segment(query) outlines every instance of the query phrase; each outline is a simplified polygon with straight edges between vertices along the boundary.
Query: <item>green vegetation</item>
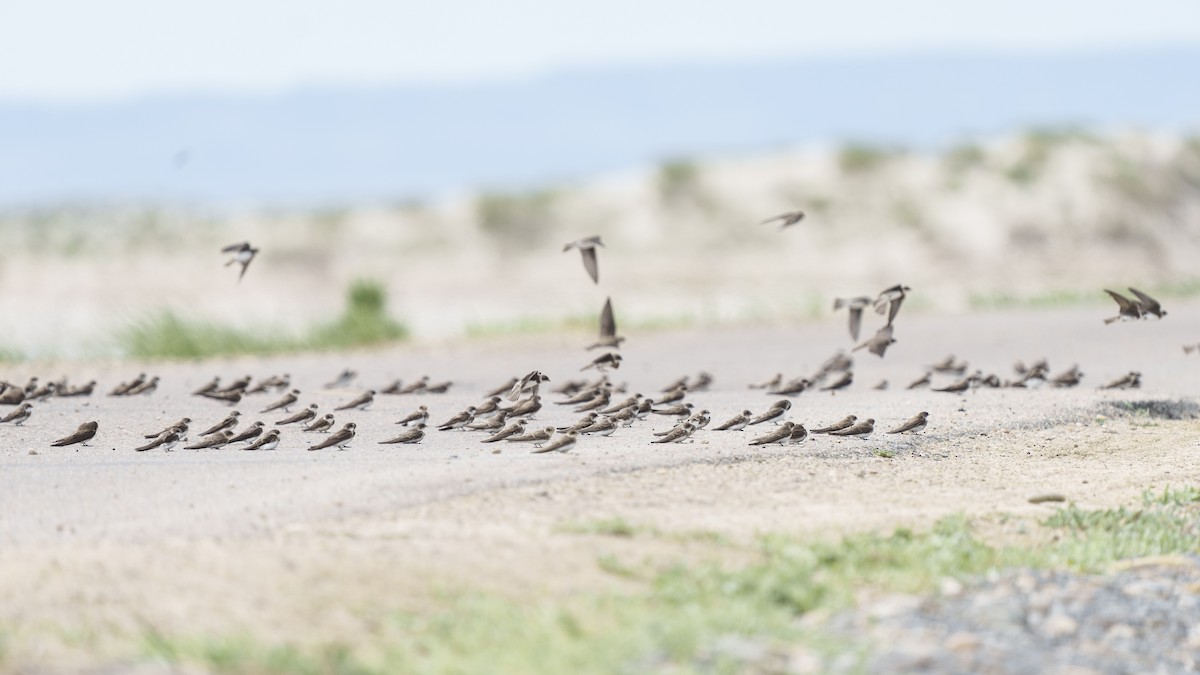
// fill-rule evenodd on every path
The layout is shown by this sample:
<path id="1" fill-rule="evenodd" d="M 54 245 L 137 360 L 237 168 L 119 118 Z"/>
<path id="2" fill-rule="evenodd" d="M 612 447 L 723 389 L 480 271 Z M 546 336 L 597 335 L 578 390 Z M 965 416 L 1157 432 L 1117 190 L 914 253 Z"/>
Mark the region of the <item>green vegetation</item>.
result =
<path id="1" fill-rule="evenodd" d="M 969 306 L 975 309 L 1052 308 L 1070 306 L 1112 304 L 1111 300 L 1102 290 L 1090 289 L 1053 289 L 1027 294 L 1020 294 L 1007 291 L 985 292 L 973 292 L 968 299 Z M 1188 298 L 1200 295 L 1200 278 L 1192 278 L 1138 287 L 1158 299 L 1169 298 Z M 1098 286 L 1122 292 L 1125 287 L 1117 281 Z"/>
<path id="2" fill-rule="evenodd" d="M 358 347 L 405 339 L 408 333 L 406 328 L 389 317 L 386 312 L 386 292 L 378 282 L 358 279 L 349 288 L 347 305 L 342 315 L 334 322 L 314 327 L 307 336 L 298 337 L 290 336 L 284 331 L 267 327 L 240 329 L 202 320 L 187 319 L 169 310 L 135 322 L 119 333 L 118 342 L 125 355 L 141 358 L 199 358 L 235 354 L 267 354 L 294 351 Z"/>
<path id="3" fill-rule="evenodd" d="M 864 174 L 876 171 L 885 163 L 901 153 L 895 149 L 860 143 L 848 143 L 839 150 L 838 162 L 843 174 Z"/>
<path id="4" fill-rule="evenodd" d="M 744 672 L 744 664 L 724 660 L 713 646 L 723 637 L 744 637 L 769 645 L 803 644 L 819 653 L 862 649 L 799 626 L 797 618 L 814 610 L 833 611 L 849 607 L 865 588 L 886 592 L 929 593 L 947 578 L 969 580 L 999 569 L 1017 567 L 1062 568 L 1089 573 L 1101 572 L 1128 557 L 1200 552 L 1200 490 L 1188 489 L 1145 494 L 1141 507 L 1087 511 L 1070 504 L 1044 520 L 1029 546 L 994 546 L 978 537 L 965 517 L 948 517 L 923 534 L 900 528 L 889 534 L 855 534 L 836 542 L 814 542 L 783 535 L 763 536 L 756 546 L 735 551 L 752 557 L 747 564 L 720 563 L 689 550 L 688 563 L 662 564 L 622 561 L 609 554 L 596 562 L 601 569 L 639 587 L 634 591 L 583 594 L 521 602 L 482 593 L 454 592 L 433 611 L 396 613 L 365 636 L 370 648 L 333 644 L 304 647 L 258 644 L 246 636 L 224 639 L 184 639 L 151 633 L 144 636 L 145 653 L 171 664 L 194 663 L 217 672 L 253 673 L 514 672 L 526 673 L 701 672 Z M 622 539 L 670 536 L 614 518 L 573 527 L 583 536 L 610 536 Z M 737 547 L 713 538 L 713 553 Z"/>

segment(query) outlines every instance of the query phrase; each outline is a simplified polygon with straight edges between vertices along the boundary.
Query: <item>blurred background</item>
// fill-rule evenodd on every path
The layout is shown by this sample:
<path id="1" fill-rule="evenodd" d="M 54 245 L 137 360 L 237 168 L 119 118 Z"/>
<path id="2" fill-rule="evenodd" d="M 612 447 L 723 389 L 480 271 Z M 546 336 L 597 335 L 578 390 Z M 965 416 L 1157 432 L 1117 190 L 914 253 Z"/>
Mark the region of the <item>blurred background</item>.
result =
<path id="1" fill-rule="evenodd" d="M 748 0 L 739 3 L 651 0 L 396 3 L 383 0 L 50 2 L 0 4 L 0 297 L 0 359 L 108 356 L 176 356 L 342 347 L 406 338 L 431 341 L 559 330 L 587 339 L 606 296 L 612 296 L 623 334 L 659 328 L 804 321 L 828 315 L 833 296 L 872 294 L 899 281 L 914 286 L 912 311 L 954 311 L 1107 301 L 1100 287 L 1135 285 L 1170 298 L 1200 294 L 1200 86 L 1200 5 L 1193 0 L 908 2 Z M 593 285 L 564 241 L 601 234 L 600 285 Z M 244 239 L 263 249 L 240 284 L 218 249 Z M 784 232 L 760 221 L 791 208 L 810 217 Z"/>

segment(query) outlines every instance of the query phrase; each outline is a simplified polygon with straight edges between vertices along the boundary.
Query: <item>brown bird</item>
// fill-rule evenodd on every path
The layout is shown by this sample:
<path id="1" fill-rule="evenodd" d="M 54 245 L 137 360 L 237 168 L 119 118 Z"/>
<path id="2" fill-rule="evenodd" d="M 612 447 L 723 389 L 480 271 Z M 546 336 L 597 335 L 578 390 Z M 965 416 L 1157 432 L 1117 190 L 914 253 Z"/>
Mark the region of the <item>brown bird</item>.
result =
<path id="1" fill-rule="evenodd" d="M 931 372 L 927 371 L 919 378 L 910 383 L 906 388 L 910 390 L 930 386 L 932 379 Z"/>
<path id="2" fill-rule="evenodd" d="M 753 446 L 777 443 L 783 444 L 789 440 L 795 425 L 791 422 L 786 422 L 767 434 L 749 441 L 749 445 Z"/>
<path id="3" fill-rule="evenodd" d="M 513 377 L 505 384 L 490 391 L 485 394 L 485 397 L 499 396 L 507 394 L 519 381 L 519 378 Z"/>
<path id="4" fill-rule="evenodd" d="M 1117 316 L 1105 319 L 1103 323 L 1108 324 L 1121 320 L 1136 320 L 1141 318 L 1142 314 L 1142 309 L 1139 304 L 1120 294 L 1110 290 L 1104 289 L 1118 305 L 1119 312 Z"/>
<path id="5" fill-rule="evenodd" d="M 294 389 L 278 400 L 265 408 L 259 412 L 264 413 L 276 410 L 281 409 L 285 412 L 289 412 L 288 408 L 297 401 L 301 392 L 297 389 Z"/>
<path id="6" fill-rule="evenodd" d="M 186 431 L 169 430 L 168 432 L 156 437 L 148 443 L 134 449 L 135 452 L 143 452 L 157 448 L 162 447 L 164 451 L 169 451 L 180 442 L 186 441 Z"/>
<path id="7" fill-rule="evenodd" d="M 218 389 L 220 385 L 220 377 L 214 377 L 213 379 L 203 386 L 191 393 L 194 395 L 202 395 L 210 393 Z"/>
<path id="8" fill-rule="evenodd" d="M 696 429 L 695 425 L 690 422 L 685 423 L 676 427 L 664 435 L 650 442 L 657 444 L 676 443 L 681 442 L 692 435 Z"/>
<path id="9" fill-rule="evenodd" d="M 916 433 L 923 431 L 926 427 L 928 423 L 928 412 L 921 412 L 916 415 L 895 428 L 885 433 L 889 434 Z"/>
<path id="10" fill-rule="evenodd" d="M 264 423 L 260 421 L 256 421 L 250 426 L 245 429 L 240 433 L 232 437 L 229 442 L 231 443 L 248 442 L 252 441 L 263 433 L 264 427 Z"/>
<path id="11" fill-rule="evenodd" d="M 598 268 L 596 250 L 596 246 L 604 246 L 600 236 L 590 236 L 564 245 L 563 252 L 568 251 L 573 248 L 579 249 L 585 269 L 594 282 L 598 284 Z"/>
<path id="12" fill-rule="evenodd" d="M 789 436 L 788 443 L 795 444 L 802 442 L 808 438 L 808 432 L 801 423 L 795 423 Z"/>
<path id="13" fill-rule="evenodd" d="M 569 426 L 559 427 L 557 430 L 561 433 L 569 433 L 573 431 L 580 431 L 589 427 L 596 422 L 600 415 L 596 412 L 590 412 L 574 424 Z"/>
<path id="14" fill-rule="evenodd" d="M 253 443 L 242 449 L 246 451 L 266 451 L 275 450 L 278 446 L 280 439 L 280 432 L 277 430 L 272 430 L 265 435 L 261 437 Z"/>
<path id="15" fill-rule="evenodd" d="M 1101 389 L 1125 389 L 1140 388 L 1140 381 L 1141 373 L 1136 371 L 1132 371 L 1127 374 L 1102 386 Z"/>
<path id="16" fill-rule="evenodd" d="M 555 451 L 562 452 L 566 452 L 572 449 L 576 445 L 578 433 L 573 431 L 559 436 L 555 438 L 543 445 L 535 446 L 537 449 L 531 451 L 532 454 L 546 453 Z"/>
<path id="17" fill-rule="evenodd" d="M 222 253 L 233 255 L 225 264 L 226 268 L 236 263 L 241 265 L 241 268 L 238 279 L 239 283 L 244 276 L 250 264 L 259 251 L 259 249 L 252 247 L 249 242 L 242 242 L 229 245 L 221 249 Z"/>
<path id="18" fill-rule="evenodd" d="M 972 376 L 964 378 L 951 384 L 941 388 L 933 388 L 931 391 L 947 393 L 960 393 L 969 390 L 975 380 L 975 376 L 973 374 Z"/>
<path id="19" fill-rule="evenodd" d="M 320 418 L 315 420 L 310 424 L 303 428 L 303 432 L 326 432 L 335 425 L 335 418 L 333 414 L 329 413 Z"/>
<path id="20" fill-rule="evenodd" d="M 487 417 L 482 421 L 478 421 L 466 426 L 467 430 L 493 432 L 502 428 L 506 425 L 508 414 L 508 409 L 503 409 Z M 475 420 L 479 420 L 478 413 Z"/>
<path id="21" fill-rule="evenodd" d="M 232 411 L 225 419 L 203 432 L 199 434 L 201 437 L 211 435 L 226 429 L 232 429 L 238 423 L 238 419 L 240 416 L 240 412 L 236 411 Z"/>
<path id="22" fill-rule="evenodd" d="M 233 432 L 227 429 L 203 439 L 191 445 L 185 446 L 185 449 L 214 449 L 222 447 L 230 442 L 233 436 Z"/>
<path id="23" fill-rule="evenodd" d="M 551 425 L 540 429 L 520 435 L 511 436 L 505 439 L 508 442 L 530 442 L 534 443 L 535 447 L 539 447 L 553 436 L 555 430 Z"/>
<path id="24" fill-rule="evenodd" d="M 21 426 L 31 415 L 33 407 L 30 403 L 25 403 L 8 414 L 4 418 L 0 419 L 0 423 L 14 423 L 14 426 Z"/>
<path id="25" fill-rule="evenodd" d="M 871 434 L 874 430 L 874 419 L 868 419 L 862 422 L 859 422 L 847 428 L 828 433 L 832 436 L 839 436 L 865 438 Z"/>
<path id="26" fill-rule="evenodd" d="M 127 391 L 125 396 L 148 395 L 154 392 L 157 388 L 160 381 L 159 376 L 153 376 L 150 380 Z"/>
<path id="27" fill-rule="evenodd" d="M 234 405 L 239 403 L 243 395 L 240 390 L 235 390 L 226 392 L 222 391 L 212 392 L 202 395 L 203 397 L 215 400 L 219 400 Z"/>
<path id="28" fill-rule="evenodd" d="M 872 304 L 872 298 L 865 296 L 860 296 L 851 298 L 836 298 L 833 307 L 834 312 L 846 306 L 849 316 L 849 330 L 852 340 L 857 341 L 860 333 L 863 310 Z"/>
<path id="29" fill-rule="evenodd" d="M 783 418 L 790 409 L 792 404 L 789 400 L 783 399 L 775 403 L 765 412 L 748 422 L 749 427 L 769 421 L 781 422 Z"/>
<path id="30" fill-rule="evenodd" d="M 420 442 L 425 436 L 425 432 L 426 424 L 420 423 L 408 429 L 397 436 L 387 440 L 378 442 L 380 444 L 415 444 Z"/>
<path id="31" fill-rule="evenodd" d="M 94 421 L 82 423 L 73 434 L 58 440 L 51 444 L 54 447 L 62 447 L 77 444 L 82 444 L 86 447 L 86 441 L 91 440 L 96 434 L 98 430 L 98 422 Z"/>
<path id="32" fill-rule="evenodd" d="M 1137 304 L 1143 318 L 1153 315 L 1160 319 L 1166 316 L 1167 312 L 1161 308 L 1160 303 L 1146 294 L 1134 288 L 1129 287 L 1129 291 L 1137 298 Z"/>
<path id="33" fill-rule="evenodd" d="M 335 408 L 336 411 L 347 410 L 357 408 L 361 410 L 366 410 L 374 402 L 375 390 L 368 390 L 359 396 L 344 404 Z"/>
<path id="34" fill-rule="evenodd" d="M 798 378 L 790 381 L 775 389 L 770 390 L 766 393 L 769 395 L 775 395 L 794 396 L 802 393 L 813 384 L 807 378 Z"/>
<path id="35" fill-rule="evenodd" d="M 893 336 L 893 328 L 891 324 L 887 324 L 876 332 L 874 336 L 868 340 L 856 346 L 852 351 L 857 351 L 865 348 L 870 352 L 882 358 L 885 354 L 889 346 L 896 342 Z"/>
<path id="36" fill-rule="evenodd" d="M 396 424 L 407 426 L 412 423 L 427 423 L 429 416 L 427 406 L 421 404 L 418 409 L 407 415 L 403 418 L 396 422 Z"/>
<path id="37" fill-rule="evenodd" d="M 747 388 L 754 389 L 771 389 L 777 387 L 782 381 L 782 373 L 777 373 L 774 377 L 766 381 L 756 384 L 750 384 Z"/>
<path id="38" fill-rule="evenodd" d="M 886 310 L 888 318 L 887 323 L 888 326 L 892 325 L 893 321 L 899 310 L 902 303 L 906 297 L 907 292 L 911 291 L 910 287 L 900 284 L 883 290 L 875 301 L 875 310 L 877 314 L 884 314 Z"/>
<path id="39" fill-rule="evenodd" d="M 131 390 L 142 385 L 142 384 L 146 382 L 146 373 L 141 373 L 133 380 L 119 384 L 114 389 L 109 392 L 108 396 L 124 396 Z"/>
<path id="40" fill-rule="evenodd" d="M 527 422 L 524 420 L 519 420 L 485 439 L 480 442 L 491 443 L 506 439 L 510 437 L 524 435 Z"/>
<path id="41" fill-rule="evenodd" d="M 620 354 L 608 353 L 597 358 L 579 370 L 583 371 L 592 368 L 594 368 L 601 372 L 605 372 L 608 368 L 614 370 L 619 369 L 622 358 Z"/>
<path id="42" fill-rule="evenodd" d="M 318 404 L 312 404 L 307 408 L 276 422 L 276 425 L 283 425 L 306 422 L 315 418 Z"/>
<path id="43" fill-rule="evenodd" d="M 724 423 L 714 428 L 714 430 L 719 431 L 732 430 L 739 431 L 745 428 L 753 417 L 753 413 L 749 410 L 743 410 L 740 414 L 736 415 Z"/>
<path id="44" fill-rule="evenodd" d="M 853 373 L 850 371 L 846 371 L 838 380 L 826 386 L 820 388 L 821 391 L 826 391 L 835 392 L 851 385 L 853 381 Z"/>
<path id="45" fill-rule="evenodd" d="M 625 338 L 617 335 L 617 329 L 612 307 L 611 298 L 607 298 L 600 315 L 599 334 L 599 340 L 587 347 L 587 350 L 605 347 L 609 348 L 618 349 Z"/>
<path id="46" fill-rule="evenodd" d="M 350 422 L 345 424 L 342 428 L 320 443 L 308 448 L 309 451 L 314 451 L 336 446 L 340 450 L 346 450 L 350 441 L 356 436 L 356 423 Z"/>
<path id="47" fill-rule="evenodd" d="M 842 430 L 854 425 L 857 421 L 857 417 L 854 415 L 849 415 L 839 421 L 821 428 L 813 429 L 812 428 L 811 433 L 820 433 L 824 434 Z"/>
<path id="48" fill-rule="evenodd" d="M 449 419 L 437 427 L 443 431 L 454 429 L 462 430 L 468 424 L 473 422 L 476 410 L 475 406 L 469 406 L 466 410 L 459 413 Z"/>
<path id="49" fill-rule="evenodd" d="M 520 396 L 526 392 L 530 392 L 534 395 L 537 395 L 541 384 L 549 381 L 549 377 L 537 370 L 534 370 L 512 384 L 507 397 L 511 401 L 517 400 Z"/>
<path id="50" fill-rule="evenodd" d="M 158 432 L 144 435 L 144 438 L 149 439 L 154 439 L 181 428 L 186 430 L 192 420 L 188 417 L 183 417 L 177 422 L 169 426 Z"/>
<path id="51" fill-rule="evenodd" d="M 769 224 L 776 221 L 781 221 L 780 230 L 786 229 L 786 228 L 797 224 L 804 220 L 806 216 L 805 212 L 801 210 L 788 211 L 762 221 L 762 224 Z"/>
<path id="52" fill-rule="evenodd" d="M 542 409 L 541 396 L 535 395 L 521 402 L 514 407 L 508 410 L 508 414 L 509 418 L 526 417 L 531 417 Z"/>

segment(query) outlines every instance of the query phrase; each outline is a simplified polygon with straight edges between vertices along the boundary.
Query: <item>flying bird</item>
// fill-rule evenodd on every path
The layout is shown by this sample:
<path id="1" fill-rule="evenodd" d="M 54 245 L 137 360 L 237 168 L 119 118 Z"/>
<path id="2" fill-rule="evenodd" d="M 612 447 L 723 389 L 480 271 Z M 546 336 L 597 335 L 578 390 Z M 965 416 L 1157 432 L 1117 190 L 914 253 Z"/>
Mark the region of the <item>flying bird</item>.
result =
<path id="1" fill-rule="evenodd" d="M 579 248 L 585 269 L 595 283 L 598 283 L 598 268 L 596 252 L 596 246 L 604 246 L 600 236 L 591 236 L 565 244 L 562 252 L 565 252 L 573 248 Z"/>
<path id="2" fill-rule="evenodd" d="M 63 447 L 79 443 L 86 446 L 86 441 L 90 440 L 96 435 L 98 428 L 98 422 L 94 421 L 90 421 L 81 424 L 75 432 L 68 436 L 51 443 L 53 447 Z"/>
<path id="3" fill-rule="evenodd" d="M 614 370 L 619 369 L 622 358 L 620 354 L 608 353 L 597 358 L 579 370 L 583 371 L 592 368 L 594 368 L 601 372 L 605 372 L 608 368 Z"/>
<path id="4" fill-rule="evenodd" d="M 1105 319 L 1104 322 L 1106 325 L 1121 320 L 1139 320 L 1142 316 L 1142 309 L 1140 304 L 1120 294 L 1110 290 L 1104 289 L 1118 305 L 1119 312 L 1117 316 Z"/>
<path id="5" fill-rule="evenodd" d="M 781 221 L 780 230 L 786 229 L 786 228 L 797 224 L 804 220 L 806 216 L 805 212 L 801 210 L 788 211 L 762 221 L 762 224 L 768 224 L 777 221 Z"/>
<path id="6" fill-rule="evenodd" d="M 259 251 L 259 249 L 252 247 L 249 242 L 241 242 L 236 244 L 232 244 L 221 249 L 222 253 L 233 255 L 225 264 L 226 267 L 237 263 L 241 265 L 241 270 L 238 279 L 239 283 L 244 276 L 249 265 Z"/>
<path id="7" fill-rule="evenodd" d="M 1162 309 L 1159 302 L 1146 294 L 1134 288 L 1129 287 L 1129 291 L 1137 298 L 1137 304 L 1142 314 L 1142 318 L 1147 318 L 1150 314 L 1160 319 L 1166 316 L 1167 312 Z"/>
<path id="8" fill-rule="evenodd" d="M 524 392 L 529 391 L 536 395 L 541 384 L 549 381 L 549 377 L 537 370 L 533 370 L 522 378 L 513 384 L 508 394 L 508 399 L 512 401 L 517 400 Z"/>
<path id="9" fill-rule="evenodd" d="M 600 319 L 599 340 L 586 348 L 589 350 L 605 347 L 609 348 L 618 349 L 625 338 L 617 335 L 617 329 L 612 307 L 611 298 L 607 298 L 600 315 Z"/>
<path id="10" fill-rule="evenodd" d="M 881 292 L 875 301 L 875 310 L 877 314 L 884 314 L 886 310 L 888 318 L 887 323 L 889 327 L 893 322 L 907 293 L 912 289 L 900 283 Z"/>
<path id="11" fill-rule="evenodd" d="M 346 450 L 350 441 L 356 436 L 356 425 L 353 421 L 345 424 L 342 428 L 320 443 L 308 448 L 309 451 L 314 451 L 336 446 L 340 450 Z"/>
<path id="12" fill-rule="evenodd" d="M 895 428 L 886 432 L 887 434 L 917 433 L 923 431 L 927 426 L 929 413 L 923 411 L 903 423 Z"/>
<path id="13" fill-rule="evenodd" d="M 878 330 L 874 336 L 868 340 L 856 346 L 852 351 L 857 351 L 865 348 L 870 352 L 882 358 L 890 346 L 896 342 L 893 336 L 893 326 L 889 323 Z"/>
<path id="14" fill-rule="evenodd" d="M 846 307 L 849 315 L 849 329 L 852 340 L 858 341 L 860 332 L 863 310 L 872 304 L 872 298 L 865 296 L 859 296 L 851 298 L 835 298 L 833 309 L 835 312 L 843 307 Z"/>

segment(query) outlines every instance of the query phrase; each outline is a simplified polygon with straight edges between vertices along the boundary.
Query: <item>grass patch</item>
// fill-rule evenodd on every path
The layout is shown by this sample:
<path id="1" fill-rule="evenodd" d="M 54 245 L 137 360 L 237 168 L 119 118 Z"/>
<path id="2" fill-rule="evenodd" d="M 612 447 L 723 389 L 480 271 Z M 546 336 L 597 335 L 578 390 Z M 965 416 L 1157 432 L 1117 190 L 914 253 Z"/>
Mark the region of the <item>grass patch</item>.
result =
<path id="1" fill-rule="evenodd" d="M 119 333 L 118 342 L 124 354 L 137 358 L 200 358 L 237 354 L 269 354 L 297 351 L 359 347 L 406 339 L 408 333 L 406 328 L 389 317 L 386 312 L 386 292 L 379 283 L 369 280 L 357 280 L 350 286 L 346 309 L 336 321 L 314 327 L 306 336 L 291 336 L 282 330 L 267 328 L 241 329 L 203 320 L 187 319 L 169 310 L 135 322 Z"/>
<path id="2" fill-rule="evenodd" d="M 443 673 L 514 672 L 534 674 L 640 672 L 747 672 L 755 665 L 723 660 L 716 646 L 722 639 L 744 637 L 766 646 L 803 644 L 819 653 L 846 652 L 859 647 L 830 640 L 811 628 L 803 628 L 796 618 L 815 610 L 834 611 L 852 606 L 863 590 L 928 594 L 947 578 L 972 579 L 996 570 L 1015 567 L 1064 568 L 1080 572 L 1098 572 L 1127 557 L 1200 552 L 1200 490 L 1192 488 L 1145 494 L 1140 508 L 1085 510 L 1069 504 L 1039 523 L 1042 543 L 1020 546 L 994 546 L 976 535 L 966 517 L 941 519 L 928 533 L 900 528 L 889 534 L 855 534 L 833 542 L 811 541 L 787 534 L 760 537 L 752 563 L 734 565 L 695 559 L 642 571 L 648 564 L 630 565 L 609 554 L 596 561 L 603 570 L 632 579 L 641 589 L 630 592 L 597 592 L 517 600 L 463 590 L 446 595 L 433 611 L 393 613 L 386 621 L 371 623 L 359 646 L 338 643 L 306 646 L 261 644 L 244 634 L 235 638 L 191 639 L 150 633 L 142 636 L 143 655 L 175 665 L 195 664 L 218 673 L 377 673 L 400 672 Z M 567 526 L 574 531 L 627 538 L 657 532 L 619 518 Z"/>

